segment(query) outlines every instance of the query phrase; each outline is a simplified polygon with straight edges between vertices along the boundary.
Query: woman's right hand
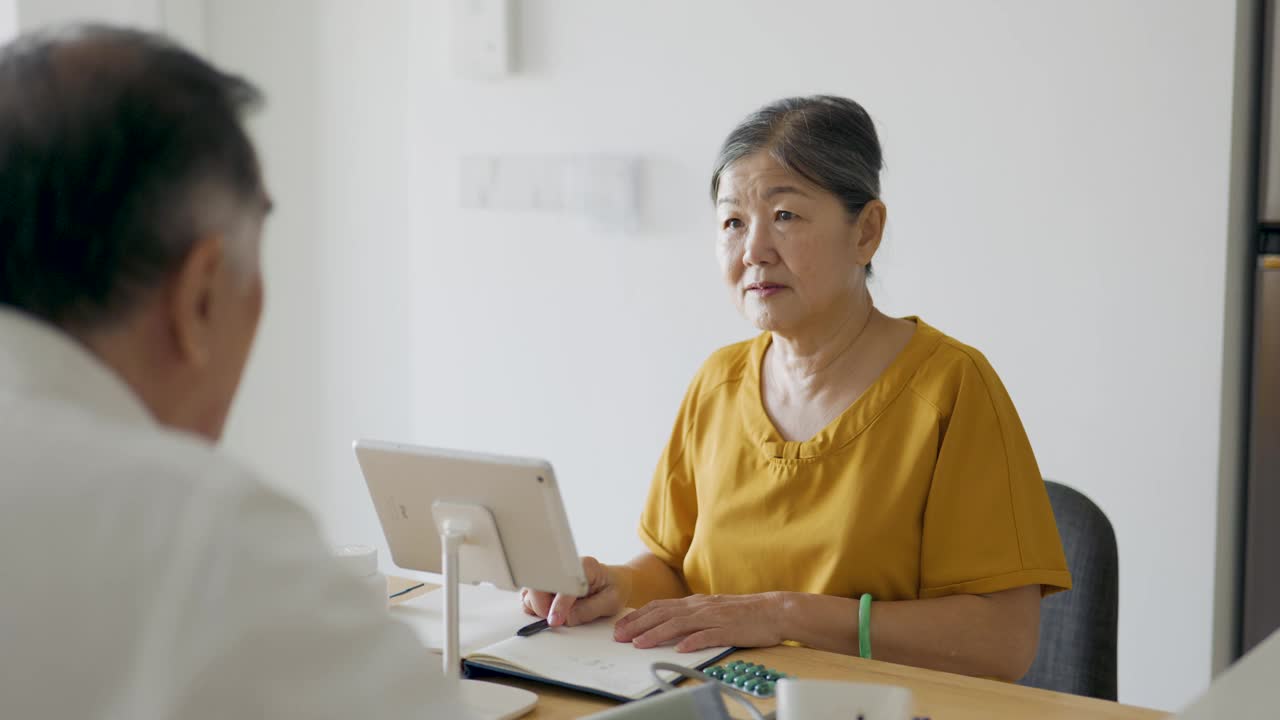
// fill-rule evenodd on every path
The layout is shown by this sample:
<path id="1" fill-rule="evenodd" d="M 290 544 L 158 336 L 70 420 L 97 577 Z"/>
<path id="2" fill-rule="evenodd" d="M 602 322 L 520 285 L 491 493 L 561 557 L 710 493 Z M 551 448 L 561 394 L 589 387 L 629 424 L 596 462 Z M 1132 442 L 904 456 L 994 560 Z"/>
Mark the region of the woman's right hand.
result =
<path id="1" fill-rule="evenodd" d="M 612 617 L 624 608 L 631 591 L 631 576 L 628 568 L 604 565 L 592 557 L 582 557 L 583 567 L 588 584 L 587 594 L 582 597 L 523 589 L 521 595 L 524 608 L 528 614 L 547 619 L 550 626 L 555 627 L 563 625 L 573 626 L 587 623 L 602 617 Z"/>

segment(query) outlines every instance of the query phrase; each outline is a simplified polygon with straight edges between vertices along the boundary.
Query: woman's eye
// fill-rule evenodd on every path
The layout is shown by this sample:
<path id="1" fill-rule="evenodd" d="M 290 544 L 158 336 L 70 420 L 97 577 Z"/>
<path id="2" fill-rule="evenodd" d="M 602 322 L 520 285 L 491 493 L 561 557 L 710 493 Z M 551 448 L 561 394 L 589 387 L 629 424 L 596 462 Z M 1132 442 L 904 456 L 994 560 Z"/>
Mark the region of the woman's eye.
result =
<path id="1" fill-rule="evenodd" d="M 776 220 L 783 221 L 789 221 L 795 219 L 795 216 L 792 212 L 784 210 L 778 210 L 775 216 Z"/>
<path id="2" fill-rule="evenodd" d="M 729 218 L 723 222 L 723 228 L 729 230 L 734 230 L 739 229 L 744 226 L 740 219 L 736 218 Z"/>

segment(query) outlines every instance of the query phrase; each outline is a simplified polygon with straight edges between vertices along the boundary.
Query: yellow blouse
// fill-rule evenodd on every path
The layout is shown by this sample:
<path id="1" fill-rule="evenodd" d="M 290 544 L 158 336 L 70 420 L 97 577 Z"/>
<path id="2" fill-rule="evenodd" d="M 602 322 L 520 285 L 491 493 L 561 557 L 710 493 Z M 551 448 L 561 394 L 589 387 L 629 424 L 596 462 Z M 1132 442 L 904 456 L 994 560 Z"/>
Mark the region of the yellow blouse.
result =
<path id="1" fill-rule="evenodd" d="M 679 571 L 693 593 L 741 594 L 785 590 L 853 597 L 868 592 L 880 601 L 995 592 L 1038 583 L 1045 594 L 1070 588 L 1071 581 L 1052 511 L 1030 444 L 1008 394 L 983 355 L 912 317 L 918 327 L 904 350 L 858 400 L 814 437 L 804 442 L 784 442 L 763 409 L 759 371 L 771 334 L 720 349 L 707 360 L 689 386 L 654 478 L 640 522 L 640 537 L 655 555 Z"/>

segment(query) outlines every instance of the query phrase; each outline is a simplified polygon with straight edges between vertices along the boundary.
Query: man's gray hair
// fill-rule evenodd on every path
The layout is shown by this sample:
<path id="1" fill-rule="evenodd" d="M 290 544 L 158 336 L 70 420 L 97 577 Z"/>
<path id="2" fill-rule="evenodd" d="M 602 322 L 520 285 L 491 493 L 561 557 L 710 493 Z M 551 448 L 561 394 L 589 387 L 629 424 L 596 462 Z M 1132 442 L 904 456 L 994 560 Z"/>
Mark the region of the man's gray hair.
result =
<path id="1" fill-rule="evenodd" d="M 210 223 L 227 222 L 227 206 L 219 207 L 219 197 L 244 212 L 261 211 L 265 201 L 257 155 L 240 119 L 245 111 L 260 102 L 260 94 L 248 81 L 224 73 L 163 37 L 141 31 L 90 25 L 29 34 L 0 49 L 0 302 L 65 327 L 91 328 L 126 315 L 143 293 L 161 285 L 202 237 L 221 230 Z"/>

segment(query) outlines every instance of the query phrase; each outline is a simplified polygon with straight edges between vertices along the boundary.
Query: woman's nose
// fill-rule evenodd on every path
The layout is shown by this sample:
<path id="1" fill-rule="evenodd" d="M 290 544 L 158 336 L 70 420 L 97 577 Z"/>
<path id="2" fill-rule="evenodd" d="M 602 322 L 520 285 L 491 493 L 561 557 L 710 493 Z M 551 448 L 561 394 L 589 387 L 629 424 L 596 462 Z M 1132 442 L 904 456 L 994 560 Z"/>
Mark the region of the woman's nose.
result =
<path id="1" fill-rule="evenodd" d="M 757 225 L 748 230 L 745 241 L 743 257 L 744 264 L 748 266 L 765 265 L 771 264 L 776 261 L 776 256 L 774 242 L 770 228 L 766 225 Z"/>

